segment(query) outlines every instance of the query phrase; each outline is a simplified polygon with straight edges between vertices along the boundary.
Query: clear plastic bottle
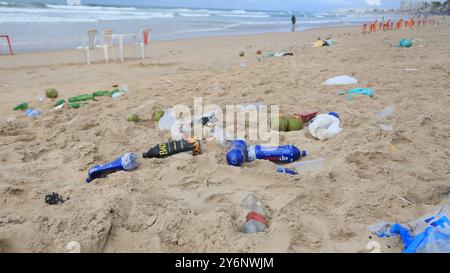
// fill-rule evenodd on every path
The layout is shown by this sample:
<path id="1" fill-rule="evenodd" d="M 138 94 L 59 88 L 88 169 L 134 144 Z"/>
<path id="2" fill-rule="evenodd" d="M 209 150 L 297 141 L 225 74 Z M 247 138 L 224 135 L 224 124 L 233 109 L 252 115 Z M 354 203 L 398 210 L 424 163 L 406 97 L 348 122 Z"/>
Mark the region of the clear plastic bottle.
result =
<path id="1" fill-rule="evenodd" d="M 252 193 L 250 193 L 245 198 L 242 203 L 242 207 L 248 211 L 246 218 L 247 222 L 244 225 L 242 229 L 243 233 L 250 234 L 258 233 L 259 232 L 263 232 L 266 228 L 266 215 L 263 202 L 259 197 Z"/>

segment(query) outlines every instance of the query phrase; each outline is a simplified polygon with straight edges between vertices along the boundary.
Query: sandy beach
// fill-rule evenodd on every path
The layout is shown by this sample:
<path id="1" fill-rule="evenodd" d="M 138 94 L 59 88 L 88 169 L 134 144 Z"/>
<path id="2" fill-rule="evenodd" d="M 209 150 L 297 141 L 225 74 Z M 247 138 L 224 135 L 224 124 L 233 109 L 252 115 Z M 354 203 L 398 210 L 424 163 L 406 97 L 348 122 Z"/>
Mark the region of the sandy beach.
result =
<path id="1" fill-rule="evenodd" d="M 146 60 L 128 59 L 123 62 L 104 63 L 101 52 L 97 51 L 95 64 L 86 65 L 75 50 L 21 54 L 0 57 L 0 252 L 70 252 L 66 245 L 73 240 L 80 243 L 82 252 L 369 252 L 366 245 L 374 239 L 381 244 L 382 252 L 401 252 L 402 244 L 399 238 L 377 239 L 367 230 L 367 226 L 382 220 L 408 223 L 450 202 L 450 107 L 450 26 L 437 26 L 362 35 L 360 27 L 340 27 L 292 33 L 278 33 L 244 36 L 202 38 L 152 43 Z M 294 145 L 308 151 L 308 159 L 326 158 L 324 169 L 295 176 L 276 173 L 274 163 L 263 161 L 249 163 L 240 168 L 228 166 L 225 157 L 227 150 L 215 142 L 202 143 L 203 154 L 194 157 L 188 152 L 163 159 L 142 160 L 138 171 L 118 172 L 86 184 L 87 171 L 96 164 L 108 162 L 128 152 L 140 153 L 168 139 L 151 120 L 152 113 L 180 103 L 193 107 L 194 97 L 202 97 L 204 103 L 221 105 L 258 102 L 278 106 L 286 114 L 310 111 L 337 111 L 341 117 L 342 133 L 324 143 L 312 138 L 306 130 L 281 133 L 280 143 Z M 48 87 L 58 88 L 61 98 L 110 89 L 115 83 L 129 86 L 130 93 L 117 99 L 101 98 L 78 109 L 53 110 L 54 101 L 47 99 L 40 101 Z M 240 206 L 242 200 L 250 191 L 258 194 L 265 201 L 269 223 L 266 232 L 247 236 L 240 231 L 245 219 L 245 213 Z M 321 85 L 324 80 L 341 75 L 353 76 L 359 80 L 357 87 L 372 87 L 375 91 L 375 97 L 355 96 L 351 102 L 336 92 L 344 88 Z M 42 115 L 34 119 L 11 109 L 24 101 L 42 111 Z M 294 52 L 294 56 L 267 58 L 259 63 L 256 58 L 256 50 Z M 70 200 L 53 206 L 44 203 L 44 195 L 55 191 Z M 312 48 L 317 37 L 336 39 L 336 46 Z M 391 105 L 395 106 L 395 114 L 382 121 L 376 114 Z M 409 49 L 393 47 L 403 38 L 413 39 L 414 45 Z M 143 120 L 135 124 L 126 121 L 127 113 L 137 113 Z M 393 125 L 393 131 L 384 131 L 379 128 L 380 123 Z M 132 47 L 127 47 L 127 56 L 132 55 Z"/>

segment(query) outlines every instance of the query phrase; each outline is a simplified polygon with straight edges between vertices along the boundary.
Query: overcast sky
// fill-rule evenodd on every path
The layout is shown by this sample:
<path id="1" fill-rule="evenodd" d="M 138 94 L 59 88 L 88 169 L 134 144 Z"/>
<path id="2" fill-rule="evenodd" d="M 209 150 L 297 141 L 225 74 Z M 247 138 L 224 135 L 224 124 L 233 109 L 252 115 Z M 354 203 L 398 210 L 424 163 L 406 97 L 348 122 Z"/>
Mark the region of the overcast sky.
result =
<path id="1" fill-rule="evenodd" d="M 376 4 L 381 3 L 381 6 L 376 5 L 372 7 L 390 8 L 399 7 L 400 0 L 82 0 L 82 3 L 89 4 L 103 4 L 126 5 L 137 5 L 160 6 L 193 7 L 220 8 L 228 8 L 235 9 L 239 8 L 246 9 L 250 9 L 285 10 L 294 10 L 298 11 L 319 10 L 329 10 L 337 8 L 355 7 L 362 8 L 370 7 L 369 3 Z M 48 0 L 51 1 L 65 1 L 63 0 Z"/>

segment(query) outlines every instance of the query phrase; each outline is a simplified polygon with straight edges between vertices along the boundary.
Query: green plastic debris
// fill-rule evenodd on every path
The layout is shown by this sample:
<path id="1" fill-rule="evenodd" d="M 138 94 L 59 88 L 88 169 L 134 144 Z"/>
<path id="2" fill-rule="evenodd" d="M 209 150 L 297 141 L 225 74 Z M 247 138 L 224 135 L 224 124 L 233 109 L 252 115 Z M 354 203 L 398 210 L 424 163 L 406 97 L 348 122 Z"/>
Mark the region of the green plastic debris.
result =
<path id="1" fill-rule="evenodd" d="M 66 102 L 65 99 L 61 99 L 57 101 L 54 106 L 56 107 L 65 103 Z"/>
<path id="2" fill-rule="evenodd" d="M 90 100 L 94 100 L 94 95 L 92 94 L 85 94 L 81 95 L 69 98 L 68 100 L 70 103 L 84 101 Z"/>
<path id="3" fill-rule="evenodd" d="M 110 91 L 109 91 L 107 95 L 107 96 L 111 96 L 110 97 L 114 94 L 118 92 L 120 92 L 120 90 L 119 89 L 115 89 Z"/>
<path id="4" fill-rule="evenodd" d="M 76 102 L 72 102 L 74 103 L 69 103 L 69 107 L 75 109 L 76 109 L 80 108 L 81 104 Z"/>
<path id="5" fill-rule="evenodd" d="M 24 102 L 22 103 L 21 103 L 12 109 L 15 111 L 20 110 L 27 110 L 28 108 L 28 103 Z"/>
<path id="6" fill-rule="evenodd" d="M 109 91 L 97 91 L 93 93 L 93 96 L 96 97 L 105 96 L 109 94 L 111 92 Z"/>

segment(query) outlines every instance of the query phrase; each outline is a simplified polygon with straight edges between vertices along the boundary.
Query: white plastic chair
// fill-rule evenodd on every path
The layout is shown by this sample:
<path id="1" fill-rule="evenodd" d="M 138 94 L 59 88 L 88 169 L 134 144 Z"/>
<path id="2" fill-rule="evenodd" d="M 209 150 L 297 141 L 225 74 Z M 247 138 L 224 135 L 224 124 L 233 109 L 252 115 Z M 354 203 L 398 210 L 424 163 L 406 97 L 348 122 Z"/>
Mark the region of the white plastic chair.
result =
<path id="1" fill-rule="evenodd" d="M 101 45 L 97 45 L 97 48 L 102 48 L 104 53 L 104 56 L 106 63 L 109 63 L 109 49 L 111 48 L 114 61 L 116 61 L 116 58 L 113 46 L 113 38 L 112 40 L 113 31 L 111 30 L 104 30 L 102 34 L 101 41 Z"/>
<path id="2" fill-rule="evenodd" d="M 145 59 L 145 47 L 149 46 L 151 34 L 151 28 L 141 28 L 138 32 L 135 38 L 134 55 L 135 57 L 136 53 L 136 47 L 140 48 L 141 56 L 142 59 Z"/>
<path id="3" fill-rule="evenodd" d="M 95 55 L 96 44 L 97 30 L 88 30 L 83 37 L 82 44 L 82 46 L 78 47 L 77 46 L 77 51 L 78 55 L 81 50 L 84 50 L 86 55 L 86 60 L 87 64 L 91 64 L 91 51 L 93 51 Z"/>

